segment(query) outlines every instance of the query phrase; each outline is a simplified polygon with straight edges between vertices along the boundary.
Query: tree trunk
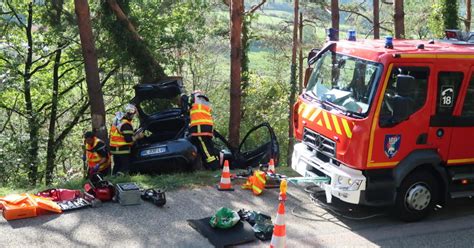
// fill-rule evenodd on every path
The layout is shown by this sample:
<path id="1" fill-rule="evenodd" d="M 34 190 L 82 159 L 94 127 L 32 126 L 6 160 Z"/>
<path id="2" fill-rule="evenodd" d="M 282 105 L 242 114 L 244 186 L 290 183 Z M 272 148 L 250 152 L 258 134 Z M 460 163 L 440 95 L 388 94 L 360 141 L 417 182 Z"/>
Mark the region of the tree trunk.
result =
<path id="1" fill-rule="evenodd" d="M 471 22 L 471 0 L 466 0 L 466 17 L 465 24 L 466 32 L 470 32 Z"/>
<path id="2" fill-rule="evenodd" d="M 373 0 L 373 33 L 374 39 L 380 39 L 380 20 L 379 16 L 380 8 L 379 0 Z"/>
<path id="3" fill-rule="evenodd" d="M 331 0 L 331 10 L 332 28 L 338 31 L 336 31 L 335 39 L 338 40 L 339 40 L 339 17 L 340 19 L 339 10 L 339 4 L 338 0 Z"/>
<path id="4" fill-rule="evenodd" d="M 59 76 L 59 70 L 62 50 L 59 48 L 56 52 L 54 63 L 53 72 L 53 82 L 52 80 L 53 85 L 51 105 L 51 110 L 48 136 L 47 147 L 47 151 L 45 177 L 45 181 L 46 185 L 50 185 L 53 180 L 53 172 L 55 167 L 56 149 L 55 139 L 56 123 L 58 106 Z M 62 47 L 62 45 L 58 43 L 58 47 Z"/>
<path id="5" fill-rule="evenodd" d="M 32 60 L 33 54 L 32 22 L 33 14 L 33 4 L 31 1 L 28 7 L 28 16 L 26 30 L 27 41 L 28 47 L 23 77 L 24 81 L 24 90 L 25 104 L 27 112 L 29 139 L 27 160 L 26 163 L 28 170 L 28 175 L 29 181 L 32 186 L 36 186 L 38 167 L 37 160 L 38 156 L 39 144 L 39 125 L 36 111 L 33 108 L 31 93 L 31 69 L 33 64 Z"/>
<path id="6" fill-rule="evenodd" d="M 78 20 L 79 31 L 81 42 L 83 55 L 85 63 L 86 82 L 87 82 L 88 93 L 90 101 L 90 105 L 92 121 L 92 130 L 94 130 L 99 138 L 105 141 L 108 141 L 107 130 L 105 124 L 105 109 L 102 90 L 100 83 L 97 58 L 92 30 L 90 22 L 89 6 L 87 0 L 75 0 L 75 10 Z"/>
<path id="7" fill-rule="evenodd" d="M 299 85 L 298 90 L 299 88 L 299 94 L 301 94 L 303 90 L 303 77 L 304 79 L 303 70 L 303 26 L 303 16 L 302 12 L 300 12 L 299 19 L 299 78 L 298 76 L 299 81 Z"/>
<path id="8" fill-rule="evenodd" d="M 289 166 L 291 165 L 291 161 L 293 150 L 294 141 L 293 124 L 293 108 L 295 103 L 296 91 L 296 61 L 298 45 L 298 26 L 299 4 L 299 0 L 294 0 L 294 12 L 293 35 L 293 46 L 292 50 L 291 71 L 290 89 L 289 104 L 289 110 L 288 133 L 289 141 L 288 145 L 287 164 Z"/>
<path id="9" fill-rule="evenodd" d="M 245 119 L 245 104 L 247 93 L 246 91 L 249 85 L 249 78 L 250 74 L 249 67 L 249 59 L 248 54 L 250 47 L 250 29 L 252 14 L 248 14 L 243 16 L 242 31 L 242 47 L 241 70 L 241 119 Z"/>
<path id="10" fill-rule="evenodd" d="M 398 39 L 404 39 L 405 37 L 404 18 L 404 11 L 403 0 L 394 0 L 394 14 L 395 34 L 395 38 Z"/>
<path id="11" fill-rule="evenodd" d="M 229 142 L 232 147 L 238 147 L 240 136 L 239 132 L 241 119 L 240 117 L 241 105 L 241 63 L 242 53 L 241 44 L 242 22 L 243 11 L 244 9 L 243 0 L 231 0 L 231 32 L 230 36 L 231 50 L 231 60 L 230 91 L 230 107 L 229 130 Z"/>

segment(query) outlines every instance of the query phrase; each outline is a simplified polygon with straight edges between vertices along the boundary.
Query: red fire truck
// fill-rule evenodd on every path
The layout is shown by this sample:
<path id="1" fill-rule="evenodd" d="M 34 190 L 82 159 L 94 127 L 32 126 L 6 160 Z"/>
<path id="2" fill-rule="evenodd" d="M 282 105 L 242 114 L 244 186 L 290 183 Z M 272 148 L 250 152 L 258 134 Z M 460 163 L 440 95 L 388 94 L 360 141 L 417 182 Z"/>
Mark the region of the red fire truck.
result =
<path id="1" fill-rule="evenodd" d="M 329 42 L 323 49 L 309 54 L 308 61 L 309 67 L 306 71 L 305 90 L 299 97 L 294 107 L 294 132 L 298 142 L 294 147 L 292 158 L 292 168 L 305 177 L 325 177 L 329 180 L 319 185 L 325 190 L 328 203 L 333 196 L 347 203 L 375 206 L 393 206 L 400 218 L 407 221 L 416 221 L 426 216 L 437 204 L 442 205 L 450 198 L 470 197 L 474 195 L 474 138 L 474 43 L 469 43 L 470 36 L 464 41 L 452 39 L 436 41 L 408 40 L 373 40 Z"/>

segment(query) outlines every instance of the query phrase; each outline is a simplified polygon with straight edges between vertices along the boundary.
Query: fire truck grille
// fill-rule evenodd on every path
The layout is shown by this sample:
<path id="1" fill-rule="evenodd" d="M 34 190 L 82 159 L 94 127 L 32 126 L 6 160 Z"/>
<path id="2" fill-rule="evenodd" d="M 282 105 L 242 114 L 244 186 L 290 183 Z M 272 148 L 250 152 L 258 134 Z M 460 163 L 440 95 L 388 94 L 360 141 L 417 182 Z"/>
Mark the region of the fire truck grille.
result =
<path id="1" fill-rule="evenodd" d="M 336 146 L 335 142 L 314 131 L 313 131 L 306 128 L 304 129 L 303 138 L 303 143 L 307 145 L 309 147 L 315 150 L 322 155 L 326 156 L 330 158 L 334 158 L 336 153 Z M 324 158 L 323 161 L 325 160 Z"/>

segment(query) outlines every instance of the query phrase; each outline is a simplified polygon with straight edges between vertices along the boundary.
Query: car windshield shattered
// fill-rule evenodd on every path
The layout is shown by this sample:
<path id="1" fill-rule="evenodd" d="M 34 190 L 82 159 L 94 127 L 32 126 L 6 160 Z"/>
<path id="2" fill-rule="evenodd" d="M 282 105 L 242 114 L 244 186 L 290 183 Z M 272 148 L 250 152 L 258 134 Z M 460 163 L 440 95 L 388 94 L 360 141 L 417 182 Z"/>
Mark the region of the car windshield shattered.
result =
<path id="1" fill-rule="evenodd" d="M 379 80 L 382 70 L 381 64 L 352 57 L 335 53 L 331 51 L 326 51 L 317 62 L 309 80 L 306 93 L 320 102 L 325 107 L 339 110 L 344 114 L 362 118 L 366 116 L 374 97 L 377 84 Z"/>

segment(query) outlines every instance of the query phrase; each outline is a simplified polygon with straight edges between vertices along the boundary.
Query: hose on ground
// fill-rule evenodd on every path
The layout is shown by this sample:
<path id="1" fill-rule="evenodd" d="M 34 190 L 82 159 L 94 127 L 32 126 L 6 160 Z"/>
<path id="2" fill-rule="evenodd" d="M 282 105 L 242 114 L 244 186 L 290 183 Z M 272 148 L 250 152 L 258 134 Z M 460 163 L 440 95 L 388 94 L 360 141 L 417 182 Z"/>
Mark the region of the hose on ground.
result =
<path id="1" fill-rule="evenodd" d="M 334 215 L 345 219 L 358 221 L 365 220 L 385 215 L 385 213 L 378 213 L 360 217 L 355 217 L 346 215 L 352 211 L 342 211 L 328 204 L 327 204 L 317 198 L 325 194 L 324 190 L 323 190 L 316 186 L 309 186 L 304 188 L 304 191 L 308 193 L 312 203 L 325 210 L 332 213 Z M 291 213 L 296 217 L 312 221 L 327 221 L 327 218 L 324 217 L 327 213 L 320 215 L 312 214 L 322 219 L 313 218 L 304 216 L 296 213 L 296 208 L 301 208 L 306 204 L 302 204 L 297 206 L 292 209 Z"/>

